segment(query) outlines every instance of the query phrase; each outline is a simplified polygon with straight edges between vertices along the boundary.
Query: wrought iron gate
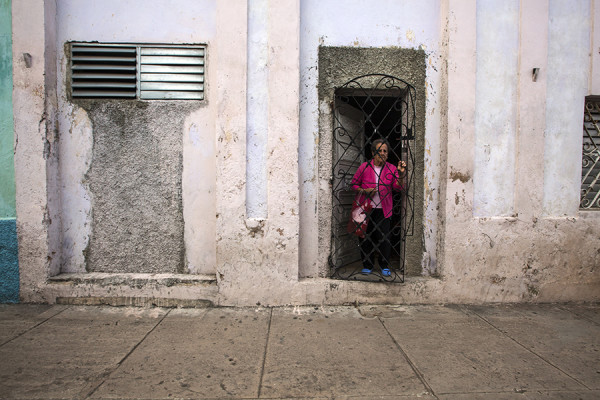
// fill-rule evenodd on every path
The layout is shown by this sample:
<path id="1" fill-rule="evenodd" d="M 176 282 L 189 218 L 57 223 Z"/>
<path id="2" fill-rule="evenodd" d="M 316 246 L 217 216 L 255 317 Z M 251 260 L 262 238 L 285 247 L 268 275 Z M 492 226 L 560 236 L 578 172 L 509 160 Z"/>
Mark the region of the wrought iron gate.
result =
<path id="1" fill-rule="evenodd" d="M 329 260 L 333 278 L 373 281 L 404 282 L 404 272 L 406 248 L 406 237 L 414 233 L 414 187 L 413 183 L 415 160 L 415 88 L 401 79 L 389 75 L 371 74 L 354 78 L 335 91 L 334 110 L 332 191 L 333 195 L 332 232 L 332 246 Z M 370 220 L 367 234 L 362 241 L 362 252 L 367 255 L 367 243 L 374 258 L 385 259 L 379 250 L 384 239 L 391 242 L 391 255 L 389 259 L 389 271 L 382 272 L 383 265 L 375 266 L 370 273 L 364 272 L 359 239 L 348 228 L 353 202 L 359 198 L 351 183 L 360 165 L 373 159 L 372 144 L 377 139 L 384 139 L 389 145 L 387 162 L 395 166 L 401 161 L 406 162 L 406 170 L 399 180 L 404 189 L 393 194 L 391 225 L 387 239 L 372 234 L 372 229 L 378 226 Z"/>
<path id="2" fill-rule="evenodd" d="M 583 130 L 582 169 L 582 181 L 581 188 L 580 209 L 591 210 L 600 210 L 600 96 L 587 96 L 585 100 L 585 106 Z"/>

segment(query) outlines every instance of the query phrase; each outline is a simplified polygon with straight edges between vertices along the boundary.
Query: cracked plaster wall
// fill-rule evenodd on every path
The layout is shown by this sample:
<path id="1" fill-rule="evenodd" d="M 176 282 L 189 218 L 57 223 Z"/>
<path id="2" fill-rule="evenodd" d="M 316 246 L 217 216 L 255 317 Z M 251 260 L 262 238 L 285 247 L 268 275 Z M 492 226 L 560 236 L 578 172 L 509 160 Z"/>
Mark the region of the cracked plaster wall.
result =
<path id="1" fill-rule="evenodd" d="M 373 21 L 369 29 L 326 23 L 331 14 L 351 23 L 362 2 L 350 1 L 347 14 L 327 13 L 327 2 L 274 2 L 269 5 L 270 78 L 269 83 L 270 114 L 268 126 L 269 219 L 263 222 L 245 218 L 245 138 L 246 66 L 247 20 L 247 2 L 240 0 L 216 3 L 214 20 L 216 45 L 208 56 L 220 66 L 212 84 L 216 89 L 210 105 L 187 114 L 183 129 L 182 196 L 187 262 L 193 266 L 191 238 L 216 237 L 213 254 L 217 267 L 218 293 L 212 292 L 217 305 L 346 303 L 350 302 L 407 303 L 598 300 L 599 272 L 598 214 L 580 211 L 566 217 L 542 216 L 545 163 L 543 149 L 547 107 L 539 105 L 547 97 L 549 4 L 548 0 L 520 1 L 519 97 L 515 146 L 515 217 L 474 217 L 475 124 L 477 64 L 476 3 L 460 1 L 406 2 L 406 17 L 424 23 L 422 31 Z M 437 266 L 440 278 L 415 278 L 404 285 L 384 285 L 311 279 L 298 280 L 298 261 L 301 276 L 317 276 L 318 230 L 316 203 L 319 189 L 317 162 L 319 112 L 326 116 L 327 104 L 319 104 L 316 92 L 318 46 L 388 47 L 385 38 L 412 49 L 425 45 L 427 86 L 424 155 L 424 267 Z M 52 225 L 58 221 L 50 215 L 53 160 L 49 159 L 56 129 L 46 118 L 51 107 L 53 85 L 43 78 L 54 59 L 44 62 L 46 46 L 62 49 L 63 40 L 52 36 L 51 2 L 24 0 L 13 3 L 13 48 L 17 205 L 22 300 L 55 302 L 57 296 L 158 296 L 190 299 L 199 297 L 197 287 L 107 286 L 92 284 L 48 284 L 47 278 L 54 272 Z M 79 27 L 72 40 L 103 40 L 160 41 L 162 33 L 149 29 L 126 33 L 126 24 L 113 23 L 98 2 L 90 2 L 89 13 L 68 14 L 73 20 L 87 15 L 88 23 L 80 25 L 72 20 L 55 28 Z M 82 109 L 71 109 L 58 93 L 60 141 L 72 132 L 81 132 L 81 157 L 75 164 L 79 178 L 90 166 L 92 118 Z M 588 88 L 598 88 L 597 55 L 580 67 L 589 73 Z M 598 24 L 600 0 L 593 0 L 592 47 L 600 43 Z M 88 190 L 79 180 L 58 180 L 63 190 L 65 184 L 74 184 L 77 199 L 89 202 L 78 190 Z M 216 223 L 211 237 L 210 218 L 201 220 L 215 202 Z M 301 185 L 284 165 L 294 165 L 299 156 Z M 300 135 L 297 131 L 297 82 L 301 82 Z M 86 208 L 74 217 L 85 234 Z M 216 181 L 203 182 L 197 170 L 216 176 Z M 190 26 L 174 33 L 177 41 L 184 41 Z M 530 80 L 532 66 L 541 68 L 537 83 Z M 216 153 L 203 143 L 216 135 Z M 90 29 L 89 18 L 95 18 L 102 34 Z M 326 35 L 313 27 L 318 26 L 338 31 Z M 26 67 L 23 52 L 32 55 L 32 66 Z M 66 60 L 58 57 L 59 80 Z M 59 7 L 79 4 L 75 1 L 59 1 Z M 343 33 L 362 32 L 352 41 Z M 301 21 L 303 34 L 289 21 Z M 298 209 L 305 227 L 298 230 Z M 294 63 L 300 53 L 301 75 Z M 577 10 L 575 6 L 564 11 L 566 17 Z M 298 232 L 306 241 L 298 248 Z M 442 178 L 433 179 L 441 165 Z M 157 7 L 138 7 L 149 13 Z"/>
<path id="2" fill-rule="evenodd" d="M 58 22 L 56 45 L 60 50 L 57 60 L 59 113 L 60 141 L 60 188 L 62 224 L 61 272 L 159 272 L 211 274 L 215 272 L 215 211 L 214 110 L 210 108 L 210 84 L 205 87 L 206 102 L 149 101 L 71 101 L 68 97 L 68 41 L 83 41 L 157 43 L 204 43 L 208 45 L 206 75 L 211 76 L 210 45 L 215 35 L 215 1 L 184 1 L 176 9 L 161 1 L 90 1 L 85 3 L 69 0 L 60 0 L 55 15 Z M 157 30 L 143 21 L 159 19 L 169 30 Z"/>
<path id="3" fill-rule="evenodd" d="M 246 183 L 247 125 L 246 103 L 249 99 L 247 89 L 248 68 L 246 60 L 248 40 L 248 10 L 246 1 L 237 0 L 219 4 L 217 11 L 217 41 L 224 44 L 218 48 L 216 56 L 221 66 L 216 84 L 219 89 L 217 103 L 220 118 L 217 123 L 217 251 L 218 266 L 217 275 L 220 299 L 225 304 L 282 304 L 307 300 L 298 289 L 298 227 L 299 211 L 297 162 L 298 156 L 298 65 L 299 1 L 271 2 L 267 4 L 266 38 L 269 50 L 267 59 L 268 79 L 266 98 L 268 106 L 266 139 L 267 195 L 267 220 L 248 218 L 246 211 Z"/>
<path id="4" fill-rule="evenodd" d="M 55 15 L 55 2 L 12 1 L 13 41 L 13 111 L 15 131 L 15 168 L 17 224 L 20 289 L 21 301 L 39 300 L 43 294 L 47 277 L 58 270 L 57 246 L 60 242 L 58 233 L 60 226 L 60 220 L 57 216 L 58 207 L 56 195 L 56 157 L 57 153 L 54 109 L 56 109 L 56 84 L 51 83 L 56 74 L 53 69 L 55 61 L 55 27 L 54 20 L 51 16 Z"/>
<path id="5" fill-rule="evenodd" d="M 300 125 L 299 148 L 300 208 L 301 212 L 300 229 L 300 258 L 299 275 L 305 277 L 328 276 L 327 260 L 329 235 L 326 219 L 327 211 L 322 208 L 331 196 L 327 189 L 328 179 L 320 175 L 319 164 L 332 156 L 319 133 L 331 130 L 331 121 L 325 120 L 330 106 L 317 94 L 320 69 L 319 47 L 378 48 L 394 53 L 392 49 L 421 50 L 420 54 L 426 57 L 426 63 L 419 67 L 425 75 L 418 87 L 417 104 L 425 112 L 417 116 L 417 122 L 423 124 L 420 129 L 422 143 L 420 161 L 422 165 L 417 214 L 423 215 L 418 232 L 411 240 L 420 244 L 413 247 L 409 268 L 413 274 L 429 274 L 435 272 L 438 261 L 437 250 L 438 242 L 441 133 L 443 99 L 442 74 L 444 63 L 441 52 L 441 13 L 444 2 L 439 0 L 417 1 L 380 1 L 377 7 L 371 7 L 369 1 L 357 0 L 346 1 L 342 9 L 334 2 L 307 0 L 301 2 L 300 77 Z M 373 61 L 362 66 L 362 58 L 339 65 L 331 72 L 337 79 L 333 84 L 340 85 L 350 79 L 365 73 L 389 73 L 403 79 L 413 72 L 397 63 L 387 63 L 379 57 L 380 64 Z"/>
<path id="6" fill-rule="evenodd" d="M 518 18 L 513 4 L 489 1 L 473 4 L 456 1 L 449 1 L 448 24 L 448 106 L 447 181 L 445 200 L 445 228 L 443 236 L 443 258 L 442 281 L 446 298 L 462 301 L 556 301 L 598 299 L 600 245 L 597 213 L 577 211 L 580 177 L 570 172 L 573 164 L 580 165 L 581 149 L 579 144 L 576 157 L 568 150 L 577 146 L 565 146 L 559 160 L 560 169 L 548 163 L 543 150 L 562 144 L 547 133 L 558 127 L 546 113 L 558 114 L 569 122 L 561 125 L 562 140 L 580 141 L 584 91 L 580 90 L 589 67 L 589 55 L 581 56 L 565 78 L 570 84 L 560 86 L 560 95 L 551 83 L 558 67 L 578 54 L 588 53 L 559 43 L 577 43 L 584 48 L 590 44 L 579 41 L 582 29 L 588 36 L 589 2 L 550 2 L 539 0 L 518 3 Z M 508 77 L 518 94 L 512 105 L 499 102 L 496 95 L 492 103 L 480 92 L 494 88 L 477 87 L 483 80 L 499 78 L 499 74 Z M 491 25 L 484 15 L 492 15 L 519 42 L 507 48 L 495 45 L 494 40 L 479 35 L 477 27 Z M 494 134 L 494 128 L 477 120 L 476 111 L 487 107 L 487 113 L 498 113 L 509 119 L 508 135 L 513 139 L 497 143 L 488 136 Z M 562 210 L 571 210 L 565 217 L 562 211 L 548 215 L 543 206 L 546 187 L 552 187 L 566 180 L 571 188 L 567 196 L 555 191 L 552 196 Z M 510 191 L 504 196 L 491 197 L 484 217 L 479 216 L 477 202 L 486 191 Z M 483 153 L 489 144 L 504 162 L 488 164 L 476 156 Z M 496 60 L 504 57 L 512 61 L 500 69 Z M 568 29 L 562 29 L 562 21 L 580 21 Z M 541 68 L 537 80 L 532 79 L 533 67 Z M 493 175 L 484 182 L 473 178 Z M 515 50 L 519 58 L 518 66 L 513 59 Z M 506 188 L 505 183 L 514 180 L 512 187 Z M 555 170 L 556 178 L 547 172 Z"/>

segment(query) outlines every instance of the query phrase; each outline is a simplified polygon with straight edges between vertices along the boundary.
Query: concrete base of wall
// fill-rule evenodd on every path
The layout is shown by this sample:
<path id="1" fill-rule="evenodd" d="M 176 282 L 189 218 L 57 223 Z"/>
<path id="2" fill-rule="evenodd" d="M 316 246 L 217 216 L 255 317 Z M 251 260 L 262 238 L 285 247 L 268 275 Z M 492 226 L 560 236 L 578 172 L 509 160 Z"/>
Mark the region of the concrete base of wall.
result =
<path id="1" fill-rule="evenodd" d="M 19 301 L 19 280 L 18 257 L 18 247 L 16 227 L 16 219 L 0 220 L 0 303 L 15 303 Z"/>
<path id="2" fill-rule="evenodd" d="M 68 305 L 99 306 L 105 305 L 117 307 L 151 307 L 174 308 L 207 308 L 215 305 L 209 300 L 179 299 L 144 297 L 87 297 L 83 298 L 75 297 L 58 297 L 55 304 Z"/>
<path id="3" fill-rule="evenodd" d="M 539 303 L 554 302 L 600 301 L 596 283 L 582 284 L 567 291 L 560 285 L 547 285 L 534 295 L 527 291 L 526 286 L 514 282 L 504 287 L 497 283 L 480 284 L 476 289 L 466 291 L 461 285 L 440 278 L 424 277 L 408 277 L 403 285 L 377 282 L 344 281 L 325 278 L 306 279 L 300 280 L 289 286 L 284 298 L 277 289 L 270 292 L 256 291 L 255 296 L 243 299 L 228 297 L 226 290 L 220 290 L 217 276 L 174 274 L 130 274 L 91 273 L 87 274 L 63 274 L 50 278 L 43 290 L 22 294 L 24 302 L 36 302 L 85 305 L 140 306 L 180 307 L 238 306 L 325 305 L 371 304 L 428 304 L 461 303 L 469 304 L 535 302 Z"/>
<path id="4" fill-rule="evenodd" d="M 89 305 L 138 306 L 183 307 L 203 307 L 217 304 L 218 291 L 216 277 L 209 275 L 166 274 L 93 273 L 61 274 L 50 278 L 42 290 L 23 294 L 23 301 L 32 302 Z"/>

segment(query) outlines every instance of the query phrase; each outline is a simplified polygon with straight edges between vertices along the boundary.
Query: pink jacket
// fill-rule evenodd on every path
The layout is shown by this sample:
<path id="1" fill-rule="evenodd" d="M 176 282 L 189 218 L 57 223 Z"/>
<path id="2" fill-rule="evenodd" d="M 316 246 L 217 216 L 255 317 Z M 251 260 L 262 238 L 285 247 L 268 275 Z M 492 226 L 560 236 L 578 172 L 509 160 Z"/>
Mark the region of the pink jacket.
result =
<path id="1" fill-rule="evenodd" d="M 385 218 L 391 217 L 393 205 L 392 190 L 404 190 L 403 186 L 398 183 L 399 174 L 397 168 L 393 165 L 386 162 L 381 171 L 379 181 L 379 193 L 381 200 L 381 207 L 384 214 Z M 375 188 L 377 183 L 373 161 L 368 161 L 360 165 L 351 182 L 352 189 L 356 191 L 360 189 Z M 369 197 L 363 193 L 358 196 L 358 200 L 362 205 Z"/>

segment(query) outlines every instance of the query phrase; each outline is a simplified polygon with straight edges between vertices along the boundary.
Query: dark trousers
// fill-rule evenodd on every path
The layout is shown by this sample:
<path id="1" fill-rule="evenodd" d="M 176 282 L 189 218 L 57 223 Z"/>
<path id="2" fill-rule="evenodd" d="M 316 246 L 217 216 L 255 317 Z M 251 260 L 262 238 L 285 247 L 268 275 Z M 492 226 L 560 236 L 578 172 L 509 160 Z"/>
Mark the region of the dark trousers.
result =
<path id="1" fill-rule="evenodd" d="M 389 268 L 390 264 L 389 262 L 390 258 L 391 250 L 390 234 L 391 218 L 385 218 L 382 209 L 378 208 L 373 208 L 370 214 L 365 238 L 359 239 L 359 244 L 364 268 L 373 269 L 376 256 L 379 255 L 379 264 L 380 268 Z"/>

